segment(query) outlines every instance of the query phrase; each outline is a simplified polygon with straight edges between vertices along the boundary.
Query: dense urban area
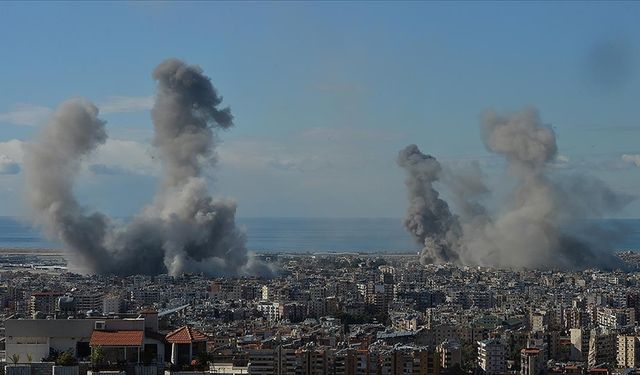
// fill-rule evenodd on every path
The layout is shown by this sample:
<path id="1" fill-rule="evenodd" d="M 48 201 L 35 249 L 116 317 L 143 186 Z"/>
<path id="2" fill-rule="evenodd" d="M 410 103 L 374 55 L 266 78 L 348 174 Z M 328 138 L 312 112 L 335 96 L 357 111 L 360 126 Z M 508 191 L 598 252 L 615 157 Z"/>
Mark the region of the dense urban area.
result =
<path id="1" fill-rule="evenodd" d="M 276 278 L 210 278 L 195 274 L 179 276 L 84 276 L 68 272 L 55 255 L 27 253 L 2 256 L 0 294 L 2 321 L 0 347 L 5 375 L 27 375 L 130 374 L 137 375 L 174 374 L 339 375 L 536 374 L 590 374 L 631 373 L 640 365 L 640 332 L 636 323 L 640 307 L 640 273 L 633 271 L 604 271 L 592 269 L 573 272 L 523 270 L 517 271 L 447 265 L 421 265 L 416 254 L 277 254 L 261 255 L 262 260 L 278 267 L 279 272 Z M 635 253 L 623 253 L 618 255 L 634 270 L 640 260 Z"/>

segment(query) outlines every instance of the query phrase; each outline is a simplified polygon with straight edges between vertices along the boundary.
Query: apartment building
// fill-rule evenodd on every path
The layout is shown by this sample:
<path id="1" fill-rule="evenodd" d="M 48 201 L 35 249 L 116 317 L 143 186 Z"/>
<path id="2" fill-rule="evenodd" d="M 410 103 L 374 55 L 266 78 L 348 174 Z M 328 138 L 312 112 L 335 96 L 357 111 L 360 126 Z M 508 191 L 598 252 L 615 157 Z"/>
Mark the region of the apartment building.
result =
<path id="1" fill-rule="evenodd" d="M 636 368 L 640 367 L 640 337 L 633 335 L 617 335 L 617 358 L 616 363 L 619 368 Z"/>
<path id="2" fill-rule="evenodd" d="M 30 296 L 29 309 L 29 313 L 32 315 L 38 312 L 46 314 L 51 314 L 56 311 L 57 307 L 58 298 L 64 294 L 60 292 L 45 291 L 47 292 L 42 292 L 34 293 Z"/>
<path id="3" fill-rule="evenodd" d="M 478 367 L 483 374 L 490 375 L 500 374 L 506 371 L 506 350 L 501 340 L 497 339 L 488 339 L 478 342 Z"/>
<path id="4" fill-rule="evenodd" d="M 520 375 L 538 375 L 542 374 L 546 372 L 546 367 L 544 351 L 539 348 L 525 348 L 521 350 L 521 368 Z"/>

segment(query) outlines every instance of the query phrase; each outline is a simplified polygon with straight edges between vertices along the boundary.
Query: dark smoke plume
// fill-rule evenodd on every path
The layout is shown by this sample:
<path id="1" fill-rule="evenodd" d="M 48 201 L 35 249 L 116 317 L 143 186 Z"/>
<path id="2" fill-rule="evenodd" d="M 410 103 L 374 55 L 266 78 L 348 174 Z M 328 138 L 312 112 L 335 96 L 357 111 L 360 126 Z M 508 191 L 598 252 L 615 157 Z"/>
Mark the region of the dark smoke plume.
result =
<path id="1" fill-rule="evenodd" d="M 71 100 L 62 104 L 37 141 L 28 144 L 25 162 L 25 173 L 30 200 L 40 222 L 49 233 L 59 239 L 69 251 L 69 260 L 72 265 L 89 273 L 130 275 L 167 273 L 177 275 L 187 272 L 198 272 L 218 276 L 258 275 L 269 276 L 273 270 L 251 257 L 247 250 L 245 234 L 235 225 L 236 204 L 231 200 L 215 200 L 208 194 L 206 181 L 202 176 L 203 169 L 213 164 L 216 130 L 230 128 L 233 124 L 229 108 L 219 109 L 222 99 L 199 67 L 187 65 L 179 60 L 171 59 L 160 64 L 152 74 L 158 85 L 152 116 L 155 132 L 154 143 L 164 167 L 162 183 L 151 204 L 143 209 L 128 226 L 122 225 L 99 213 L 91 213 L 77 202 L 73 194 L 73 181 L 83 159 L 106 140 L 104 122 L 98 119 L 98 108 L 85 100 Z"/>
<path id="2" fill-rule="evenodd" d="M 404 226 L 413 236 L 416 241 L 424 245 L 424 249 L 421 255 L 421 262 L 425 263 L 457 261 L 459 252 L 459 239 L 461 235 L 461 229 L 457 219 L 450 211 L 447 203 L 439 197 L 439 194 L 432 185 L 440 178 L 442 169 L 439 163 L 433 156 L 422 154 L 416 145 L 409 145 L 399 153 L 397 160 L 398 165 L 407 171 L 407 178 L 405 182 L 407 187 L 410 204 L 404 222 Z"/>
<path id="3" fill-rule="evenodd" d="M 549 169 L 557 154 L 556 136 L 552 128 L 542 123 L 536 109 L 526 109 L 521 112 L 505 116 L 488 111 L 482 119 L 482 137 L 487 150 L 505 158 L 509 174 L 514 179 L 515 189 L 495 214 L 491 215 L 482 203 L 482 197 L 490 192 L 482 180 L 482 174 L 477 167 L 463 174 L 448 170 L 441 182 L 450 189 L 456 207 L 460 210 L 460 216 L 453 215 L 447 205 L 438 195 L 432 184 L 443 172 L 434 157 L 422 155 L 413 144 L 401 152 L 401 158 L 409 149 L 418 154 L 412 158 L 421 169 L 398 163 L 407 170 L 410 203 L 405 225 L 408 231 L 425 246 L 421 258 L 432 262 L 452 261 L 460 264 L 523 268 L 581 268 L 593 266 L 609 268 L 620 266 L 619 260 L 612 254 L 608 242 L 622 234 L 618 228 L 604 229 L 596 227 L 589 219 L 596 219 L 617 212 L 630 202 L 629 197 L 613 192 L 601 181 L 587 176 L 575 175 L 554 175 Z M 429 244 L 434 241 L 446 244 L 447 256 L 433 257 L 434 247 Z M 426 232 L 420 228 L 430 228 Z"/>

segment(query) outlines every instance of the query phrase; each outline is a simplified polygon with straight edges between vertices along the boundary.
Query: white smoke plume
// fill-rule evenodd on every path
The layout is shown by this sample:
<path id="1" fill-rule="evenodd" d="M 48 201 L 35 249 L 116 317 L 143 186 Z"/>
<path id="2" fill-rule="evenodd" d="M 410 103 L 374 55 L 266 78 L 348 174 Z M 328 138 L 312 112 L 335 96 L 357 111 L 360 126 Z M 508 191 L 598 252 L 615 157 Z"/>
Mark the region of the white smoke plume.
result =
<path id="1" fill-rule="evenodd" d="M 482 121 L 482 137 L 487 150 L 505 158 L 515 187 L 502 206 L 492 215 L 482 203 L 482 198 L 491 191 L 484 183 L 478 166 L 462 174 L 455 171 L 447 171 L 441 182 L 448 188 L 459 211 L 459 216 L 452 213 L 431 184 L 443 173 L 437 161 L 431 156 L 424 155 L 413 144 L 400 153 L 399 165 L 407 170 L 410 204 L 404 226 L 424 247 L 421 257 L 422 262 L 452 261 L 460 264 L 520 268 L 555 268 L 570 269 L 594 266 L 608 268 L 619 267 L 621 262 L 611 253 L 610 242 L 624 233 L 620 228 L 603 229 L 590 221 L 618 211 L 630 202 L 630 197 L 615 193 L 601 181 L 591 177 L 579 175 L 553 175 L 549 169 L 557 155 L 556 135 L 552 128 L 543 124 L 536 110 L 529 108 L 515 114 L 504 116 L 491 111 L 485 114 Z M 434 256 L 434 244 L 446 244 L 446 256 Z M 400 162 L 409 149 L 415 163 Z"/>
<path id="2" fill-rule="evenodd" d="M 95 148 L 106 141 L 105 123 L 98 118 L 98 110 L 96 106 L 82 99 L 69 100 L 60 106 L 37 140 L 26 145 L 25 173 L 29 198 L 36 214 L 37 221 L 48 233 L 61 241 L 68 252 L 68 260 L 72 266 L 89 273 L 130 275 L 168 273 L 172 275 L 195 272 L 214 276 L 271 275 L 273 270 L 247 253 L 245 233 L 235 226 L 236 204 L 229 200 L 215 200 L 208 194 L 206 182 L 202 175 L 204 169 L 212 165 L 215 160 L 216 131 L 232 127 L 233 119 L 229 108 L 219 109 L 222 99 L 200 68 L 175 59 L 169 59 L 160 64 L 152 74 L 158 85 L 152 115 L 155 133 L 154 143 L 164 168 L 164 176 L 152 204 L 146 207 L 126 226 L 98 212 L 92 212 L 78 203 L 73 194 L 73 183 L 81 163 Z"/>

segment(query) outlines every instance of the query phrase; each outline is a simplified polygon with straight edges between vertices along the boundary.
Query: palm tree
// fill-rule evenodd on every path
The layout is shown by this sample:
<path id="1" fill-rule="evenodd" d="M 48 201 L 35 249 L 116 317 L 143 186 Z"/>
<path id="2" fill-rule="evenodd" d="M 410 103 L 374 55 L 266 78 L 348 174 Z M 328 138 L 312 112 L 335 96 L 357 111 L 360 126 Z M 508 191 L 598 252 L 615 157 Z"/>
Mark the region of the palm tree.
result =
<path id="1" fill-rule="evenodd" d="M 20 359 L 20 355 L 18 354 L 14 354 L 10 357 L 11 363 L 12 361 L 13 365 L 17 365 L 19 363 Z"/>

